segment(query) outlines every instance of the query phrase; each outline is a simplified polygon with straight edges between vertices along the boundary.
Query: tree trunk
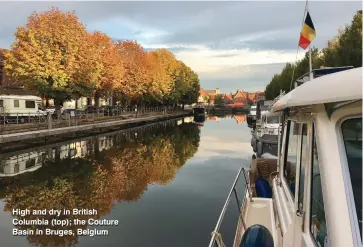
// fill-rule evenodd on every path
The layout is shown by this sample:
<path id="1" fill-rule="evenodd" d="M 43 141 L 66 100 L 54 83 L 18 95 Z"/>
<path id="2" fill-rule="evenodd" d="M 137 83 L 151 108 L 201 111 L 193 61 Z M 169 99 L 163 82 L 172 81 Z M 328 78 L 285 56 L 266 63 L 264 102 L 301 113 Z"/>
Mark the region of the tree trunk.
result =
<path id="1" fill-rule="evenodd" d="M 111 90 L 109 98 L 110 98 L 110 100 L 109 105 L 112 106 L 114 105 L 113 100 L 113 94 Z"/>
<path id="2" fill-rule="evenodd" d="M 100 96 L 98 91 L 96 91 L 95 94 L 95 107 L 97 112 L 98 112 L 99 106 L 99 102 Z"/>
<path id="3" fill-rule="evenodd" d="M 55 103 L 54 101 L 55 105 L 55 111 L 57 115 L 58 119 L 61 114 L 61 101 L 58 99 L 54 99 Z"/>

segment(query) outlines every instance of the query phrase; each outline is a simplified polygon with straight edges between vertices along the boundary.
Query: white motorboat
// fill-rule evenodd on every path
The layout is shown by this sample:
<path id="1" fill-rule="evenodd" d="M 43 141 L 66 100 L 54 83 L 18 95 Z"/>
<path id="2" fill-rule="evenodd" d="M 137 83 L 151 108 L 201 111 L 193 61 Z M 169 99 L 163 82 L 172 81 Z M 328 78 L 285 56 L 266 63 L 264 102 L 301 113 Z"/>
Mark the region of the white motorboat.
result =
<path id="1" fill-rule="evenodd" d="M 279 134 L 278 159 L 254 158 L 248 172 L 241 168 L 232 187 L 213 233 L 209 246 L 223 246 L 223 236 L 218 233 L 226 210 L 233 194 L 238 198 L 236 185 L 242 171 L 246 182 L 246 189 L 243 194 L 243 202 L 239 203 L 240 213 L 233 246 L 256 247 L 274 246 L 279 247 L 355 247 L 362 246 L 362 83 L 362 68 L 356 68 L 323 76 L 306 82 L 280 98 L 272 104 L 271 111 L 280 113 L 283 125 Z"/>

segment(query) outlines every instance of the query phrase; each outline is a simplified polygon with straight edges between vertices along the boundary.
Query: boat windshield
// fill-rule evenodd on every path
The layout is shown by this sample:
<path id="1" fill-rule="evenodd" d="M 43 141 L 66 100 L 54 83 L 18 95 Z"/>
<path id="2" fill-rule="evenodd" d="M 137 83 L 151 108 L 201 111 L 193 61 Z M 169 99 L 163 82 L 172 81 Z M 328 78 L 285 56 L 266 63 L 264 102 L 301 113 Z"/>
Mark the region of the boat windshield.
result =
<path id="1" fill-rule="evenodd" d="M 279 122 L 279 116 L 268 116 L 267 119 L 267 123 L 270 124 L 278 124 Z"/>
<path id="2" fill-rule="evenodd" d="M 261 106 L 261 111 L 266 111 L 268 108 L 268 106 Z"/>
<path id="3" fill-rule="evenodd" d="M 360 233 L 362 232 L 362 117 L 345 120 L 342 124 L 342 130 L 348 165 L 352 187 L 354 198 Z"/>

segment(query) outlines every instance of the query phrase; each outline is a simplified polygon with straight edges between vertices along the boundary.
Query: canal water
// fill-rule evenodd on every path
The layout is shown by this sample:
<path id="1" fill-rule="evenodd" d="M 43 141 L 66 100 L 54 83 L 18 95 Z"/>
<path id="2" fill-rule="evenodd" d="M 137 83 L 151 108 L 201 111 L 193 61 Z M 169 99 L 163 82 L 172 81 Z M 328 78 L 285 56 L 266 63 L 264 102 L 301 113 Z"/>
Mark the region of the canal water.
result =
<path id="1" fill-rule="evenodd" d="M 237 172 L 241 166 L 248 167 L 252 151 L 250 144 L 250 131 L 245 121 L 247 116 L 210 117 L 202 124 L 194 124 L 191 118 L 178 119 L 131 129 L 73 140 L 41 147 L 36 147 L 0 154 L 0 247 L 45 246 L 78 246 L 167 247 L 197 247 L 208 246 L 214 227 Z M 230 247 L 233 241 L 238 214 L 238 208 L 236 202 L 232 200 L 225 217 L 221 230 L 225 244 Z M 110 226 L 91 226 L 88 220 L 92 219 L 104 219 L 118 221 L 118 225 Z M 100 233 L 108 236 L 79 236 L 70 232 L 77 233 L 77 229 L 98 229 Z M 87 209 L 97 211 L 97 215 L 74 215 L 72 209 Z M 13 210 L 29 209 L 30 213 L 26 215 L 12 215 Z M 65 236 L 46 235 L 46 228 Z M 34 215 L 32 210 L 45 210 L 47 215 Z M 62 214 L 58 217 L 50 215 L 52 210 L 61 210 Z M 237 188 L 242 195 L 244 182 L 242 178 Z M 13 236 L 13 231 L 18 233 L 28 232 L 29 236 Z M 64 209 L 72 210 L 70 214 L 64 214 Z M 65 222 L 66 226 L 51 224 Z M 53 223 L 53 219 L 60 220 Z"/>

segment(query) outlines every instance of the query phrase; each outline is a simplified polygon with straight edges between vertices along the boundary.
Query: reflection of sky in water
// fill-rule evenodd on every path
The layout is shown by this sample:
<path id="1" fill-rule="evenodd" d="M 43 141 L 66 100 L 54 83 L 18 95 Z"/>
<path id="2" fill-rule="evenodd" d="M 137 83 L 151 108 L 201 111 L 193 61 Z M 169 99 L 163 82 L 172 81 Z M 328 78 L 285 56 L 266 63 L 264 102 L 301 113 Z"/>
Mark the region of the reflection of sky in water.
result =
<path id="1" fill-rule="evenodd" d="M 221 118 L 219 123 L 214 121 L 207 121 L 204 126 L 201 130 L 201 135 L 199 148 L 197 154 L 192 158 L 191 162 L 197 162 L 206 161 L 214 157 L 225 157 L 232 158 L 249 159 L 252 153 L 252 149 L 250 144 L 251 136 L 250 130 L 247 128 L 247 124 L 245 123 L 238 125 L 234 119 L 227 119 Z"/>

